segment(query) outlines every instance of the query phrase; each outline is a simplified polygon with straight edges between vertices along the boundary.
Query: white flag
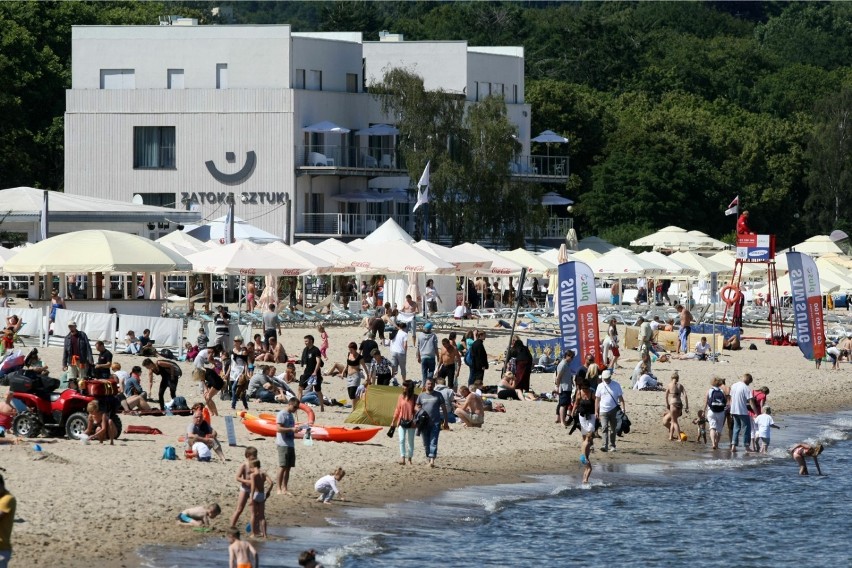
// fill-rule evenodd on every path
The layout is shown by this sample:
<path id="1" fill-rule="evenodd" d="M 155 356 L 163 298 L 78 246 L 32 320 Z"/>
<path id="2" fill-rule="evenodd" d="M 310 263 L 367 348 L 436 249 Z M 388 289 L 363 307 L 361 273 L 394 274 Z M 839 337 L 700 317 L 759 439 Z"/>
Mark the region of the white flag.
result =
<path id="1" fill-rule="evenodd" d="M 418 199 L 412 211 L 416 212 L 419 207 L 428 203 L 429 201 L 430 165 L 430 161 L 427 163 L 423 173 L 418 183 Z"/>
<path id="2" fill-rule="evenodd" d="M 736 196 L 729 205 L 725 212 L 726 217 L 727 216 L 739 213 L 738 212 L 738 204 L 739 206 L 738 196 Z"/>

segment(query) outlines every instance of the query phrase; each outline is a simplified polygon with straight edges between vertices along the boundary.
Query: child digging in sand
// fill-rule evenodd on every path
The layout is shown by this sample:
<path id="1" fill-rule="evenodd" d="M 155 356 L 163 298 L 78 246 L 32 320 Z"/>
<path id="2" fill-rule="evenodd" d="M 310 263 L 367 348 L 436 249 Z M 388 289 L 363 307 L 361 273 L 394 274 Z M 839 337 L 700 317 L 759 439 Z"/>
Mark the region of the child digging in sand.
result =
<path id="1" fill-rule="evenodd" d="M 220 506 L 214 503 L 206 506 L 199 506 L 186 509 L 180 513 L 177 517 L 178 524 L 193 526 L 209 526 L 210 520 L 218 516 L 221 512 Z"/>
<path id="2" fill-rule="evenodd" d="M 273 481 L 265 472 L 261 471 L 261 462 L 256 459 L 251 462 L 250 478 L 251 482 L 250 486 L 251 492 L 251 523 L 253 536 L 263 538 L 267 538 L 267 525 L 265 517 L 265 502 L 271 492 L 273 485 Z"/>
<path id="3" fill-rule="evenodd" d="M 251 544 L 240 539 L 240 531 L 232 526 L 228 532 L 228 536 L 230 544 L 229 549 L 229 568 L 258 568 L 259 564 L 259 557 L 256 550 Z"/>
<path id="4" fill-rule="evenodd" d="M 699 442 L 707 443 L 707 437 L 706 426 L 708 421 L 703 410 L 698 410 L 698 416 L 691 422 L 698 426 L 698 433 L 696 441 Z"/>
<path id="5" fill-rule="evenodd" d="M 315 484 L 315 490 L 320 494 L 317 501 L 327 504 L 339 493 L 341 501 L 345 500 L 342 493 L 337 486 L 337 482 L 341 481 L 345 475 L 345 471 L 339 467 L 330 475 L 327 475 L 319 479 Z"/>
<path id="6" fill-rule="evenodd" d="M 230 528 L 236 528 L 236 524 L 244 510 L 250 496 L 251 482 L 251 462 L 257 459 L 257 448 L 250 446 L 245 449 L 245 461 L 240 466 L 236 474 L 236 480 L 240 485 L 238 501 L 235 511 L 231 519 Z"/>

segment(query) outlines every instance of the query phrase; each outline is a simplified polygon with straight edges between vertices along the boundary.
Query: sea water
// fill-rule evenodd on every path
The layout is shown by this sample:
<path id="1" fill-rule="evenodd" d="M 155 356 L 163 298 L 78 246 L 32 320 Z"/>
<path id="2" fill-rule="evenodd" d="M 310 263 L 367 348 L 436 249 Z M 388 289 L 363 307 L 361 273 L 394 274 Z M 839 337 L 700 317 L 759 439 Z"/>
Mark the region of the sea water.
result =
<path id="1" fill-rule="evenodd" d="M 405 501 L 380 508 L 347 508 L 343 516 L 330 519 L 332 527 L 269 529 L 273 539 L 258 544 L 263 566 L 296 566 L 299 552 L 314 547 L 323 565 L 346 568 L 406 566 L 507 566 L 530 567 L 579 565 L 656 566 L 849 566 L 852 553 L 852 525 L 847 516 L 852 498 L 852 414 L 848 413 L 777 418 L 783 429 L 773 431 L 769 454 L 710 452 L 688 461 L 614 465 L 600 463 L 592 453 L 594 468 L 590 486 L 581 485 L 578 438 L 566 438 L 566 445 L 553 451 L 576 453 L 577 466 L 561 475 L 534 476 L 526 483 L 471 487 L 448 491 L 429 501 Z M 144 566 L 227 566 L 227 541 L 218 537 L 194 548 L 145 547 L 139 551 Z M 827 447 L 819 460 L 824 476 L 817 476 L 812 460 L 808 460 L 810 476 L 803 477 L 785 449 L 801 441 L 822 442 Z"/>

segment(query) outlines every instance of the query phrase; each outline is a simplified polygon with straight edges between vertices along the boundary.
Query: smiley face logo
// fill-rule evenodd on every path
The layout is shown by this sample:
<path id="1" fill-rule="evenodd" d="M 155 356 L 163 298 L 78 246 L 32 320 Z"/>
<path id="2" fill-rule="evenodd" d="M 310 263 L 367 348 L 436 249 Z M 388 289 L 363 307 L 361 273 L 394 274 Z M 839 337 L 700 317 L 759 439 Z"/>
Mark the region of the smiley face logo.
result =
<path id="1" fill-rule="evenodd" d="M 220 171 L 212 160 L 205 162 L 206 167 L 209 172 L 215 179 L 224 184 L 231 185 L 235 185 L 245 182 L 252 174 L 256 165 L 256 155 L 254 151 L 247 151 L 245 163 L 239 171 L 231 174 L 227 174 Z M 230 163 L 235 163 L 235 156 L 234 152 L 226 152 L 226 161 Z"/>

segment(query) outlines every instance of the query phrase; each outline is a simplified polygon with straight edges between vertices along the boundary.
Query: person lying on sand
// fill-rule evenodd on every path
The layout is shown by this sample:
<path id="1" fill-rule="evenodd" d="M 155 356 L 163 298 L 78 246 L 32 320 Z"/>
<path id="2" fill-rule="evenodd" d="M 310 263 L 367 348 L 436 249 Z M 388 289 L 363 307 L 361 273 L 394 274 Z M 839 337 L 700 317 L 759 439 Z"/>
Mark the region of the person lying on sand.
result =
<path id="1" fill-rule="evenodd" d="M 189 508 L 184 510 L 176 517 L 179 525 L 200 526 L 209 526 L 210 520 L 216 517 L 221 513 L 221 509 L 218 504 L 214 503 L 206 506 L 198 506 Z"/>

